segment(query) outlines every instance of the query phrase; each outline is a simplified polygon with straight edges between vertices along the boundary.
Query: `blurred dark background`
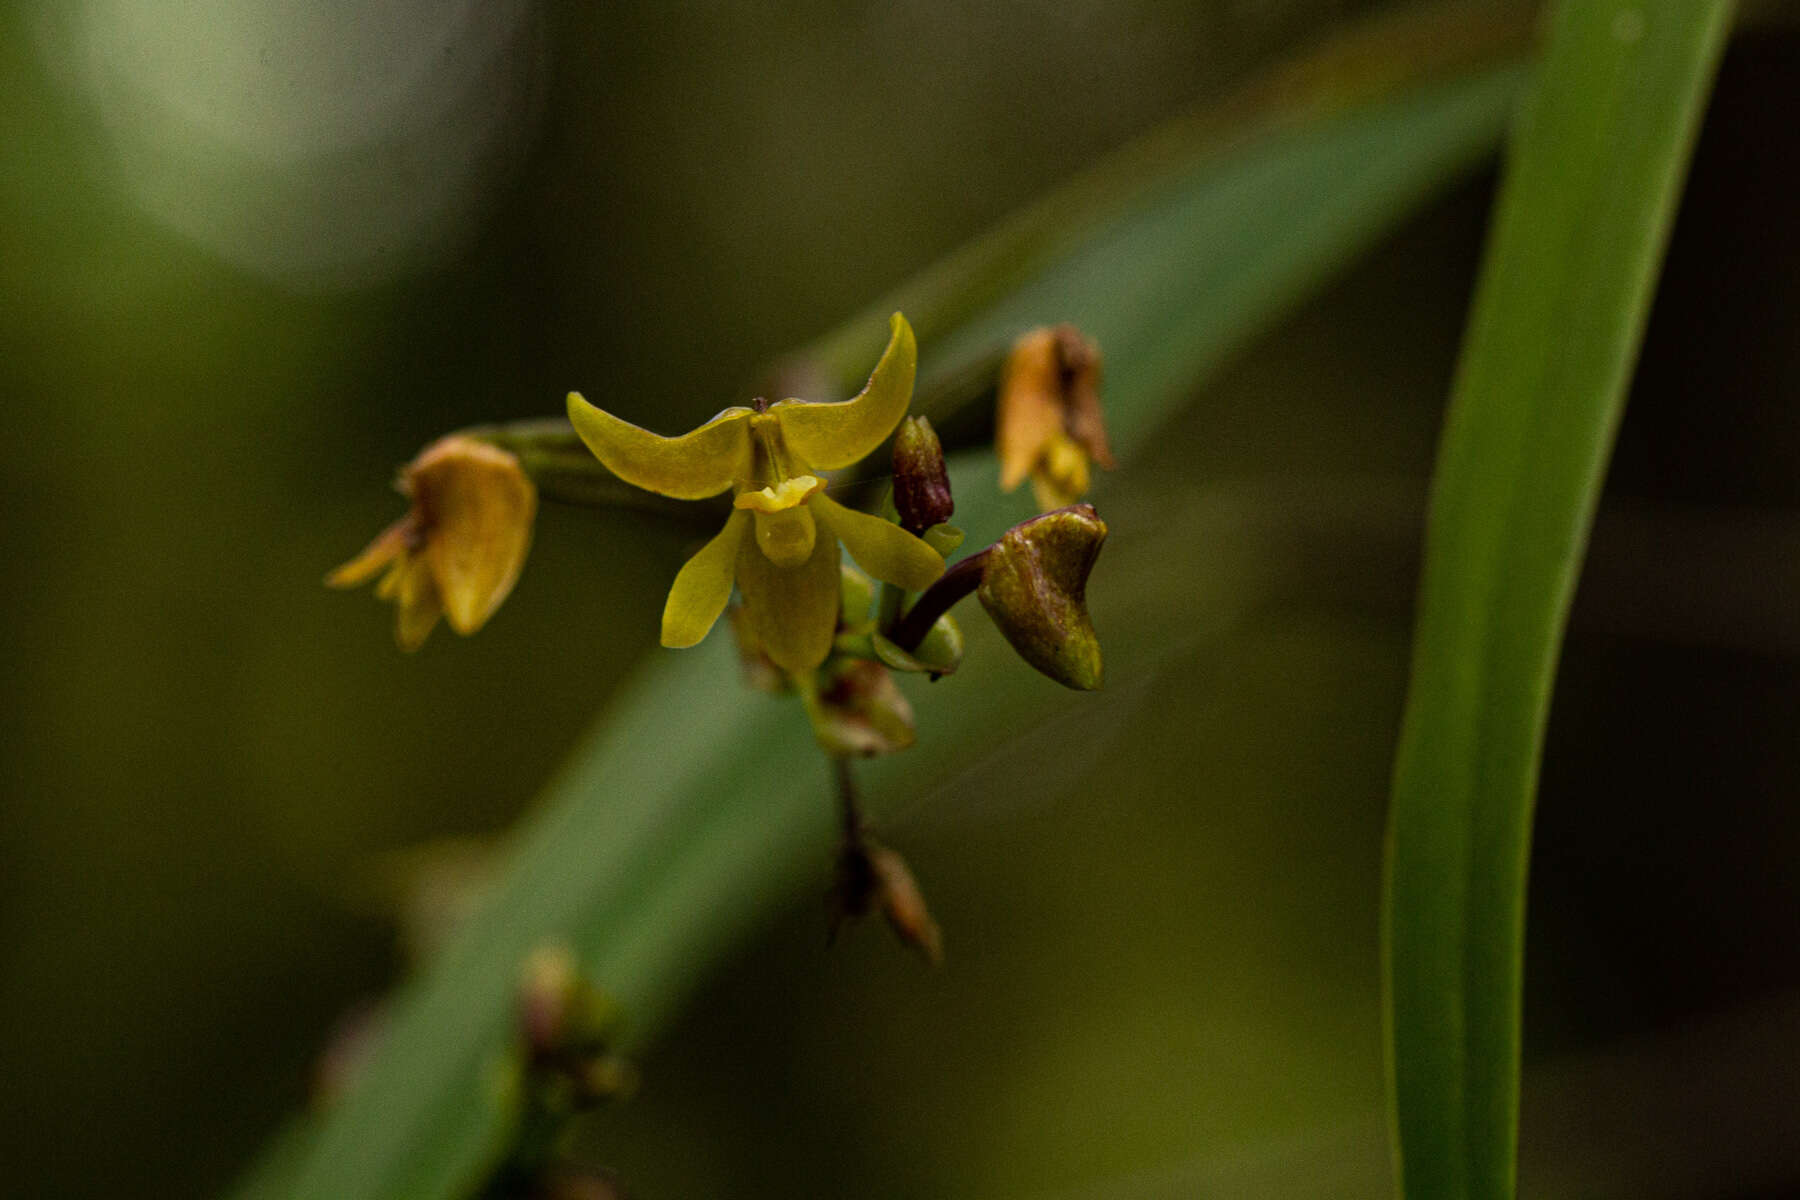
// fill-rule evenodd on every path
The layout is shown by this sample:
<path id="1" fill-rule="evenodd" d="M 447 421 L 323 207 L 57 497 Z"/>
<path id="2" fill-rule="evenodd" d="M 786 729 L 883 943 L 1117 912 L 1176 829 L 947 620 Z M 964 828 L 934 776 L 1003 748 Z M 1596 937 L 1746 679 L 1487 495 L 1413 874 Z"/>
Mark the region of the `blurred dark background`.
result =
<path id="1" fill-rule="evenodd" d="M 386 988 L 405 964 L 379 886 L 392 853 L 438 837 L 499 833 L 523 809 L 653 635 L 682 539 L 638 516 L 546 508 L 522 584 L 482 635 L 396 652 L 387 608 L 319 582 L 400 510 L 391 472 L 434 435 L 469 422 L 556 413 L 567 389 L 672 430 L 734 402 L 760 362 L 821 332 L 1107 149 L 1380 5 L 1368 2 L 661 5 L 143 3 L 79 0 L 0 8 L 0 550 L 5 550 L 0 823 L 0 1190 L 20 1196 L 201 1196 L 225 1186 L 283 1115 L 305 1104 L 313 1063 L 340 1013 Z M 1278 563 L 1280 580 L 1170 668 L 1105 692 L 1080 727 L 1024 731 L 981 768 L 881 818 L 923 881 L 950 943 L 946 969 L 928 973 L 871 928 L 826 952 L 821 907 L 803 903 L 728 964 L 645 1061 L 642 1095 L 594 1124 L 583 1148 L 652 1196 L 1124 1197 L 1384 1194 L 1376 914 L 1387 771 L 1402 698 L 1423 492 L 1493 185 L 1491 173 L 1455 188 L 1227 369 L 1129 472 L 1235 498 L 1249 519 L 1221 533 L 1220 566 Z M 1800 1193 L 1800 404 L 1800 236 L 1794 215 L 1800 35 L 1763 22 L 1733 45 L 1694 165 L 1559 676 L 1533 865 L 1524 1185 L 1534 1195 L 1749 1197 Z"/>

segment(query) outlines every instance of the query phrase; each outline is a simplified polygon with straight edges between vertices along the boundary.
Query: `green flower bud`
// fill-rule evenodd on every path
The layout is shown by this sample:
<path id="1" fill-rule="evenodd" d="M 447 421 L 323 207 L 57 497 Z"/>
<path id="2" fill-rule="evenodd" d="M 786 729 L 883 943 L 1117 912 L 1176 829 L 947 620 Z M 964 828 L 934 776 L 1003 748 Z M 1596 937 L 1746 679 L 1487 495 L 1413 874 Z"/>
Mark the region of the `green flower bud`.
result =
<path id="1" fill-rule="evenodd" d="M 916 646 L 910 650 L 903 649 L 890 639 L 878 634 L 871 638 L 871 649 L 875 656 L 893 670 L 930 675 L 933 680 L 945 675 L 953 674 L 960 664 L 964 651 L 964 640 L 959 626 L 948 613 L 939 617 Z"/>
<path id="2" fill-rule="evenodd" d="M 1085 603 L 1085 584 L 1108 531 L 1091 506 L 1083 504 L 1055 510 L 1011 528 L 986 552 L 977 593 L 985 609 L 1017 652 L 1039 671 L 1070 688 L 1098 690 L 1102 677 L 1101 651 Z"/>
<path id="3" fill-rule="evenodd" d="M 903 528 L 916 535 L 949 519 L 955 509 L 940 439 L 925 416 L 913 416 L 902 421 L 894 437 L 893 449 L 894 503 Z"/>

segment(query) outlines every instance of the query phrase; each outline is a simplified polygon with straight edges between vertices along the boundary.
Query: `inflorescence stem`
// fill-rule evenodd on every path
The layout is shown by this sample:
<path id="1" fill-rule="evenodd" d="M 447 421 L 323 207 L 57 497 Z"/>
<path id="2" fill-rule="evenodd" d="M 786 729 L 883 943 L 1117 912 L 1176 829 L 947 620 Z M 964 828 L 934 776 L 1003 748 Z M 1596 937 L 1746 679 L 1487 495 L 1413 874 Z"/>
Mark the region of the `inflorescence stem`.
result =
<path id="1" fill-rule="evenodd" d="M 921 595 L 893 627 L 887 637 L 900 649 L 909 652 L 915 651 L 939 618 L 958 602 L 974 592 L 981 582 L 989 550 L 984 550 L 955 563 Z"/>

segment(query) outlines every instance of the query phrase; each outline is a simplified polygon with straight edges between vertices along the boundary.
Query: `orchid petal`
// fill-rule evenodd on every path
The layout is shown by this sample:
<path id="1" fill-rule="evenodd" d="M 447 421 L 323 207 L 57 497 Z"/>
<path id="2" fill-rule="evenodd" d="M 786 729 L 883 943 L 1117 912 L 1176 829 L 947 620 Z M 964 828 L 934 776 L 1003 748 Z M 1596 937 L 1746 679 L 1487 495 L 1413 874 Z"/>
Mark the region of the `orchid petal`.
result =
<path id="1" fill-rule="evenodd" d="M 824 471 L 847 467 L 869 455 L 891 434 L 905 414 L 911 399 L 916 371 L 917 347 L 912 329 L 899 312 L 890 319 L 891 340 L 861 393 L 851 400 L 833 403 L 810 403 L 789 398 L 771 406 L 770 412 L 778 417 L 786 445 L 807 466 Z"/>
<path id="2" fill-rule="evenodd" d="M 805 672 L 821 664 L 829 652 L 835 635 L 839 606 L 839 552 L 836 538 L 818 536 L 811 555 L 801 566 L 777 567 L 751 539 L 743 539 L 738 549 L 737 582 L 749 619 L 771 661 L 790 672 Z"/>
<path id="3" fill-rule="evenodd" d="M 420 648 L 436 625 L 443 612 L 442 599 L 428 563 L 423 557 L 412 557 L 399 563 L 394 597 L 397 609 L 396 639 L 402 651 L 413 652 Z"/>
<path id="4" fill-rule="evenodd" d="M 325 579 L 326 585 L 335 588 L 347 588 L 357 586 L 374 577 L 377 572 L 393 563 L 403 555 L 415 535 L 415 520 L 409 514 L 391 524 L 354 558 L 334 569 Z"/>
<path id="5" fill-rule="evenodd" d="M 452 454 L 425 457 L 411 473 L 411 484 L 432 518 L 432 531 L 424 549 L 449 623 L 461 635 L 477 631 L 503 602 L 518 579 L 529 548 L 537 502 L 536 489 L 513 455 L 490 446 L 466 441 Z"/>
<path id="6" fill-rule="evenodd" d="M 695 645 L 705 637 L 729 601 L 741 542 L 751 519 L 747 513 L 738 510 L 727 520 L 724 529 L 683 565 L 670 590 L 662 618 L 661 642 L 665 647 L 684 648 Z"/>
<path id="7" fill-rule="evenodd" d="M 922 590 L 942 575 L 945 565 L 941 556 L 923 541 L 888 521 L 841 506 L 821 492 L 806 501 L 819 523 L 842 543 L 861 566 L 874 577 L 909 590 Z"/>
<path id="8" fill-rule="evenodd" d="M 731 407 L 688 434 L 668 438 L 643 429 L 595 407 L 576 392 L 566 398 L 569 418 L 579 436 L 601 463 L 626 483 L 678 499 L 702 499 L 722 492 L 751 476 L 753 458 L 749 428 L 743 419 L 753 414 L 748 407 Z"/>

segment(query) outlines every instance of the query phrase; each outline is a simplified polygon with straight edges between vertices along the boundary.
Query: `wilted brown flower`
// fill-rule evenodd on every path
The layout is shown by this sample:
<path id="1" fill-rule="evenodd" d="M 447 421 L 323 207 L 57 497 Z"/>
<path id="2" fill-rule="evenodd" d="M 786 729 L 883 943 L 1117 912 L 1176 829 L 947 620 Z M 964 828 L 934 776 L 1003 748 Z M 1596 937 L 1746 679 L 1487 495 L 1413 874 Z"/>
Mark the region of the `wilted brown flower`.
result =
<path id="1" fill-rule="evenodd" d="M 1001 487 L 1010 492 L 1029 474 L 1039 508 L 1047 511 L 1072 504 L 1088 492 L 1091 462 L 1111 470 L 1113 463 L 1098 396 L 1101 360 L 1097 346 L 1069 324 L 1031 330 L 1015 342 L 1006 362 L 998 397 L 996 447 L 1001 467 Z"/>

